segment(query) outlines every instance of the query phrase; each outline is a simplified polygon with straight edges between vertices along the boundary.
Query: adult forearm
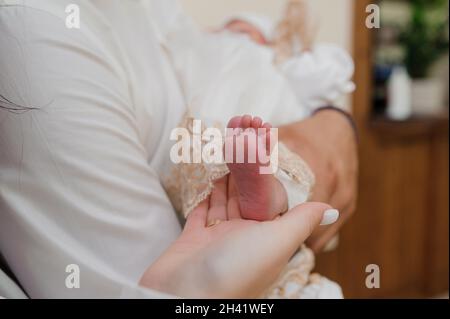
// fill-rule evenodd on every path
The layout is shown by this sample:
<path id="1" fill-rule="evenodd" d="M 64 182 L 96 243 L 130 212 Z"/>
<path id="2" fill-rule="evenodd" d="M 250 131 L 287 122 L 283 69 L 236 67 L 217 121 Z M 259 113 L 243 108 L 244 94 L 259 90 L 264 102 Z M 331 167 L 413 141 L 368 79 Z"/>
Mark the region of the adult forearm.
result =
<path id="1" fill-rule="evenodd" d="M 286 144 L 290 149 L 298 153 L 310 166 L 316 177 L 316 183 L 313 189 L 311 200 L 327 202 L 341 211 L 342 215 L 339 223 L 330 228 L 324 228 L 312 235 L 307 243 L 316 251 L 321 250 L 354 211 L 357 194 L 357 170 L 358 166 L 357 155 L 357 141 L 354 128 L 348 118 L 336 110 L 322 110 L 310 118 L 281 128 L 279 132 L 280 140 Z"/>

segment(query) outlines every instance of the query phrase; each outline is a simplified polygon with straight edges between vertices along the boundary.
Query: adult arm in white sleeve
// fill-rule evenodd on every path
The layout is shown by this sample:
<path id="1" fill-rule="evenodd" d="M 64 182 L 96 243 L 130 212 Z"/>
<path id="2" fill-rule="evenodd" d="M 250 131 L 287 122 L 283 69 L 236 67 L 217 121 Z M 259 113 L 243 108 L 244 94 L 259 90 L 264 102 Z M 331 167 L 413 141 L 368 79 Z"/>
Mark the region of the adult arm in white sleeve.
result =
<path id="1" fill-rule="evenodd" d="M 180 233 L 180 226 L 155 172 L 150 166 L 151 155 L 142 144 L 126 76 L 122 68 L 86 30 L 76 31 L 65 28 L 63 20 L 44 11 L 20 6 L 8 6 L 0 9 L 0 91 L 3 105 L 14 110 L 0 109 L 0 250 L 28 295 L 33 298 L 100 298 L 139 297 L 158 298 L 167 296 L 158 292 L 137 287 L 143 273 Z M 72 288 L 66 268 L 69 264 L 79 266 L 80 288 Z"/>

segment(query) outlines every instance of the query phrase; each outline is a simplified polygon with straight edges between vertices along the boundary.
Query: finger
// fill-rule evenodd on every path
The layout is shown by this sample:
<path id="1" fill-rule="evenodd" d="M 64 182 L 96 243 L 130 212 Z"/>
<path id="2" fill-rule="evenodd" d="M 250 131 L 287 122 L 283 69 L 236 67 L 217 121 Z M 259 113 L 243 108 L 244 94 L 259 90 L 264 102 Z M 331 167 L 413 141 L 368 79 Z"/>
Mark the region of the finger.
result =
<path id="1" fill-rule="evenodd" d="M 332 195 L 330 190 L 325 188 L 326 187 L 314 187 L 313 190 L 312 195 L 310 199 L 311 202 L 325 202 L 329 203 Z"/>
<path id="2" fill-rule="evenodd" d="M 214 223 L 217 221 L 223 221 L 227 220 L 227 196 L 228 188 L 227 190 L 228 185 L 227 180 L 228 182 L 228 176 L 226 176 L 215 182 L 214 188 L 211 195 L 210 202 L 210 208 L 208 214 L 207 221 L 207 225 Z"/>
<path id="3" fill-rule="evenodd" d="M 342 226 L 349 218 L 351 216 L 350 209 L 352 209 L 353 204 L 351 204 L 346 207 L 342 209 L 339 209 L 340 213 L 339 220 L 334 223 L 334 224 L 324 227 L 317 228 L 313 233 L 307 240 L 307 246 L 317 253 L 323 250 L 323 249 L 328 243 L 338 232 Z M 335 207 L 340 207 L 336 205 L 332 205 Z"/>
<path id="4" fill-rule="evenodd" d="M 241 219 L 240 209 L 239 202 L 239 198 L 236 186 L 234 179 L 232 175 L 231 174 L 228 180 L 228 197 L 227 210 L 228 218 L 229 220 L 236 219 Z"/>
<path id="5" fill-rule="evenodd" d="M 358 176 L 355 170 L 352 174 L 339 174 L 335 181 L 331 186 L 329 195 L 324 198 L 320 198 L 320 195 L 314 196 L 315 200 L 328 202 L 334 207 L 338 208 L 340 212 L 340 216 L 338 221 L 332 225 L 316 229 L 307 241 L 308 246 L 316 253 L 321 251 L 338 232 L 340 228 L 349 218 L 352 214 L 355 208 L 357 191 L 356 192 L 357 184 L 356 177 L 352 184 L 348 176 Z M 346 171 L 341 169 L 339 172 Z"/>
<path id="6" fill-rule="evenodd" d="M 327 204 L 317 203 L 305 203 L 294 208 L 280 218 L 270 223 L 273 228 L 274 236 L 289 245 L 293 252 L 304 242 L 319 225 L 329 225 L 335 223 L 338 219 L 340 213 Z"/>
<path id="7" fill-rule="evenodd" d="M 317 228 L 313 233 L 306 241 L 307 245 L 311 249 L 316 253 L 321 252 L 332 238 L 337 234 L 339 230 L 345 222 L 345 218 L 340 218 L 337 222 L 329 226 Z"/>
<path id="8" fill-rule="evenodd" d="M 357 196 L 357 190 L 356 181 L 353 183 L 348 181 L 350 179 L 343 176 L 338 178 L 339 181 L 329 201 L 328 202 L 335 207 L 339 209 L 342 213 L 342 218 L 348 218 L 352 213 L 355 208 L 356 204 Z"/>
<path id="9" fill-rule="evenodd" d="M 202 202 L 188 215 L 187 220 L 185 226 L 185 230 L 191 230 L 195 229 L 204 228 L 206 225 L 206 221 L 208 212 L 209 204 L 209 197 Z"/>

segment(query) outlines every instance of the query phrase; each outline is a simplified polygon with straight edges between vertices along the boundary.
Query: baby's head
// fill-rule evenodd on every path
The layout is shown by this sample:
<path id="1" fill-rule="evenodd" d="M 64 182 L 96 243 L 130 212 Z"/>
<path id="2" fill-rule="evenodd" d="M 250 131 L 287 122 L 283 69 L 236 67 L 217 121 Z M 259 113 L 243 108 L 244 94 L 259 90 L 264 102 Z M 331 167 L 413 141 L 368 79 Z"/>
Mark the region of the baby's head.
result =
<path id="1" fill-rule="evenodd" d="M 224 29 L 229 31 L 233 33 L 245 34 L 248 35 L 251 40 L 258 44 L 263 45 L 268 45 L 269 41 L 268 41 L 260 30 L 256 27 L 250 23 L 242 20 L 235 19 L 227 23 L 223 28 Z"/>
<path id="2" fill-rule="evenodd" d="M 274 27 L 274 23 L 268 18 L 263 16 L 252 14 L 240 14 L 227 19 L 223 25 L 222 29 L 234 33 L 244 34 L 248 35 L 251 40 L 258 44 L 263 45 L 268 45 L 272 42 L 272 38 Z"/>

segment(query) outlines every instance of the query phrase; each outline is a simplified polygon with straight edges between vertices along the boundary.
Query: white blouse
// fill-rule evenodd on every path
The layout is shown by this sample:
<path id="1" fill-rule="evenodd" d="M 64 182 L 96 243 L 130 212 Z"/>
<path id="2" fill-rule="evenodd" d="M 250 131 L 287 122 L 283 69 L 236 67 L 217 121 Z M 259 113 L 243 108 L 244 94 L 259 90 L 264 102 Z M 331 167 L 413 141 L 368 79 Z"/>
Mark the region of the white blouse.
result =
<path id="1" fill-rule="evenodd" d="M 174 211 L 159 181 L 157 173 L 163 163 L 169 160 L 169 131 L 177 125 L 185 111 L 185 102 L 170 63 L 157 41 L 150 18 L 151 3 L 147 1 L 125 0 L 76 1 L 72 0 L 19 0 L 0 2 L 7 5 L 0 7 L 0 94 L 14 103 L 37 109 L 19 113 L 0 110 L 0 251 L 31 298 L 73 298 L 162 297 L 166 295 L 146 289 L 138 288 L 137 284 L 146 268 L 179 236 L 181 229 Z M 73 3 L 80 7 L 80 29 L 66 27 L 66 6 Z M 80 288 L 66 288 L 66 266 L 78 264 L 80 272 Z M 160 13 L 169 12 L 160 7 Z M 170 1 L 159 1 L 168 5 Z"/>

